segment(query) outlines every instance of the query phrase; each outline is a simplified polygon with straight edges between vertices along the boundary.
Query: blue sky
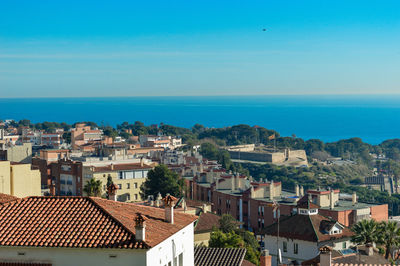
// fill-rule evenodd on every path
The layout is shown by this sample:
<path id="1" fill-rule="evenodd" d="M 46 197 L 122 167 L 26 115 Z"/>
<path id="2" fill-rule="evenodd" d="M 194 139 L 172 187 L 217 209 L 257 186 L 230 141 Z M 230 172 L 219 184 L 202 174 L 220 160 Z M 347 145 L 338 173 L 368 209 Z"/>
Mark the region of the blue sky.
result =
<path id="1" fill-rule="evenodd" d="M 400 94 L 400 1 L 340 1 L 266 1 L 207 1 L 164 1 L 29 1 L 1 0 L 0 5 L 0 97 L 139 96 L 184 95 L 316 94 Z"/>

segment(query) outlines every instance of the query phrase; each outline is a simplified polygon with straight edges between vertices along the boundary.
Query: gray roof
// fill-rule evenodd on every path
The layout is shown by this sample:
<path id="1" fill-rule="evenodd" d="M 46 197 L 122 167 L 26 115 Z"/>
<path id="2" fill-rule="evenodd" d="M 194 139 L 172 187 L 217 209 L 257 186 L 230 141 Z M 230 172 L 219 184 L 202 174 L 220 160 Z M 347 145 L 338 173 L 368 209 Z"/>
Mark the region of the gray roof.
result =
<path id="1" fill-rule="evenodd" d="M 244 259 L 246 253 L 246 249 L 242 248 L 213 248 L 199 247 L 195 247 L 194 252 L 194 265 L 197 266 L 241 266 Z"/>

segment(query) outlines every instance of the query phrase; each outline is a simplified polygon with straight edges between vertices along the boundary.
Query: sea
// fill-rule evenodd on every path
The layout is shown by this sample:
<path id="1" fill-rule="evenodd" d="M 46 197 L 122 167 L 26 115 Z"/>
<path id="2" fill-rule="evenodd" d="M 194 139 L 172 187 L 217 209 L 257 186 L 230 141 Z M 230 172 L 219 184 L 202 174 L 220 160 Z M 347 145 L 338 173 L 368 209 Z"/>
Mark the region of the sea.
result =
<path id="1" fill-rule="evenodd" d="M 256 125 L 276 130 L 283 136 L 295 136 L 305 139 L 320 139 L 326 142 L 330 142 L 353 137 L 358 137 L 369 144 L 378 144 L 387 139 L 400 138 L 400 95 L 300 95 L 263 96 L 231 96 L 145 97 L 71 98 L 0 98 L 0 120 L 11 119 L 17 120 L 28 119 L 32 122 L 40 122 L 49 121 L 73 123 L 79 121 L 93 121 L 101 125 L 109 125 L 114 126 L 125 121 L 131 123 L 139 120 L 147 125 L 161 123 L 190 128 L 197 123 L 209 127 L 225 127 L 241 124 Z"/>

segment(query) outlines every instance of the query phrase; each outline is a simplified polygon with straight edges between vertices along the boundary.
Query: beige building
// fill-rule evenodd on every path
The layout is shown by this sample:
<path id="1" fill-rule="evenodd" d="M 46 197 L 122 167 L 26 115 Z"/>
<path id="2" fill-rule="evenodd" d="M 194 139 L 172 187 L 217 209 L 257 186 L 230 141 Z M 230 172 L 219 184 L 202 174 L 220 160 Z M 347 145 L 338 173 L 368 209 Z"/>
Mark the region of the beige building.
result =
<path id="1" fill-rule="evenodd" d="M 145 181 L 147 177 L 148 172 L 154 167 L 149 165 L 142 163 L 132 163 L 116 164 L 112 164 L 101 166 L 95 166 L 91 165 L 83 167 L 83 186 L 91 179 L 93 178 L 102 182 L 102 196 L 106 196 L 107 191 L 106 187 L 108 176 L 112 176 L 113 183 L 117 185 L 118 189 L 116 193 L 117 199 L 118 201 L 127 202 L 135 202 L 143 200 L 140 195 L 140 187 Z"/>
<path id="2" fill-rule="evenodd" d="M 41 196 L 41 178 L 40 171 L 31 169 L 31 164 L 26 164 L 18 163 L 7 161 L 0 161 L 0 193 L 8 194 L 14 196 L 22 198 L 29 196 Z"/>
<path id="3" fill-rule="evenodd" d="M 31 163 L 32 159 L 32 144 L 30 143 L 24 143 L 20 145 L 14 145 L 10 143 L 0 143 L 0 160 L 6 160 L 14 162 L 27 163 Z"/>

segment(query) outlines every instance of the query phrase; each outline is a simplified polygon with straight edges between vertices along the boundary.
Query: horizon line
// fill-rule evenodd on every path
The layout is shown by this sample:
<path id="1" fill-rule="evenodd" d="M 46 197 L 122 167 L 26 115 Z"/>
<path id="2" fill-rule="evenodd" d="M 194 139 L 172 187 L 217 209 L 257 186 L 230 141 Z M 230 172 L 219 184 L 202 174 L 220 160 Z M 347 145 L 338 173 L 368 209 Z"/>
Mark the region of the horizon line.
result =
<path id="1" fill-rule="evenodd" d="M 180 97 L 178 98 L 191 97 L 244 97 L 267 96 L 328 96 L 400 96 L 400 92 L 398 93 L 335 93 L 305 93 L 299 94 L 301 93 L 264 94 L 231 94 L 199 95 L 126 95 L 112 96 L 114 95 L 106 96 L 53 96 L 43 96 L 21 97 L 0 97 L 0 100 L 11 99 L 85 99 L 108 98 L 156 98 L 163 97 L 167 98 Z"/>

